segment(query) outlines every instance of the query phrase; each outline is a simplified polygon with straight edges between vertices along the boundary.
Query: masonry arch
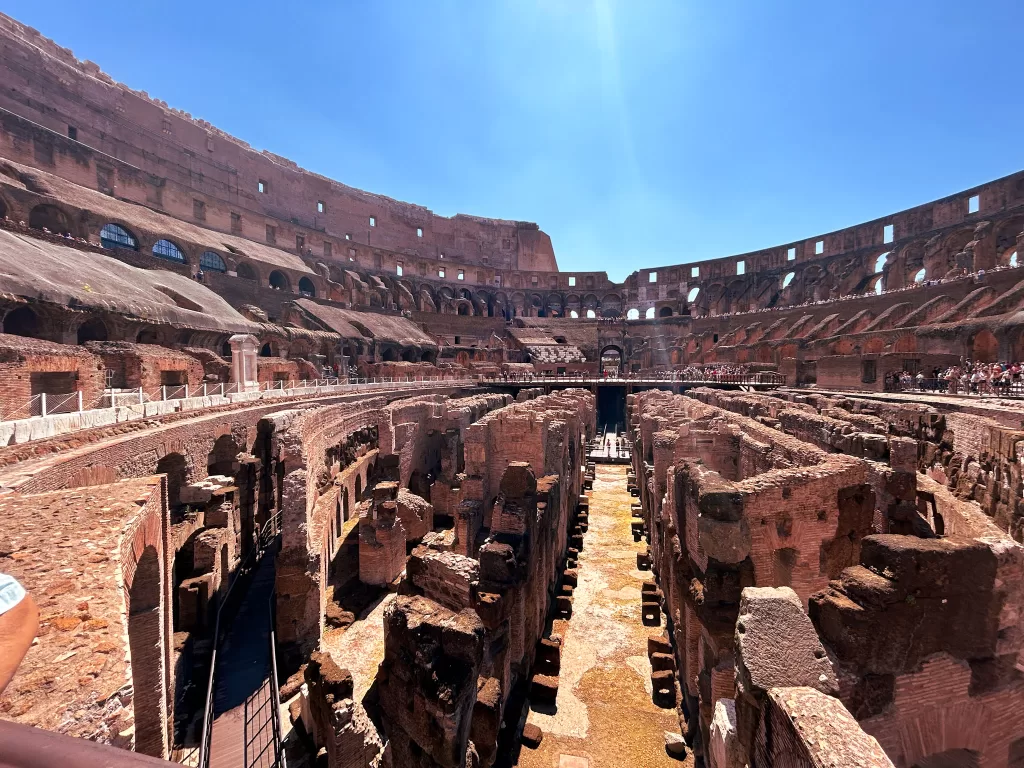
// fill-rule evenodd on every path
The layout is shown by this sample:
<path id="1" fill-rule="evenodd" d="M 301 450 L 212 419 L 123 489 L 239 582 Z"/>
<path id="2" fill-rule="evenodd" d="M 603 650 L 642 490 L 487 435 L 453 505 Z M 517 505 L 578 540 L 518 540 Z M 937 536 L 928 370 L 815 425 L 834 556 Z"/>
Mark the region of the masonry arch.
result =
<path id="1" fill-rule="evenodd" d="M 208 250 L 202 253 L 200 259 L 200 268 L 205 271 L 221 272 L 222 273 L 227 271 L 227 267 L 222 257 L 218 253 Z"/>
<path id="2" fill-rule="evenodd" d="M 923 283 L 925 281 L 927 274 L 926 268 L 922 267 L 914 274 L 913 281 L 914 283 L 919 284 Z"/>
<path id="3" fill-rule="evenodd" d="M 996 362 L 998 358 L 998 341 L 992 332 L 986 329 L 982 329 L 975 334 L 971 341 L 971 360 L 975 362 L 989 363 Z"/>
<path id="4" fill-rule="evenodd" d="M 601 374 L 610 376 L 619 374 L 622 370 L 625 357 L 622 348 L 617 345 L 606 345 L 601 351 L 599 357 Z"/>
<path id="5" fill-rule="evenodd" d="M 3 333 L 32 338 L 41 338 L 40 331 L 40 320 L 34 309 L 28 306 L 22 306 L 8 313 L 3 319 Z"/>
<path id="6" fill-rule="evenodd" d="M 207 475 L 215 475 L 234 476 L 237 470 L 238 461 L 237 456 L 242 451 L 230 433 L 219 436 L 214 443 L 207 460 Z"/>
<path id="7" fill-rule="evenodd" d="M 382 352 L 381 359 L 385 362 L 395 362 L 399 360 L 399 356 L 397 351 L 393 348 L 387 347 Z"/>
<path id="8" fill-rule="evenodd" d="M 56 234 L 62 234 L 70 232 L 70 223 L 68 215 L 60 208 L 54 205 L 46 204 L 40 204 L 31 209 L 29 217 L 29 226 L 34 229 L 41 230 L 45 229 Z"/>
<path id="9" fill-rule="evenodd" d="M 109 336 L 108 329 L 103 321 L 98 318 L 91 318 L 80 325 L 77 331 L 77 344 L 82 345 L 90 341 L 109 341 Z"/>
<path id="10" fill-rule="evenodd" d="M 316 297 L 316 289 L 312 280 L 308 277 L 305 276 L 300 279 L 298 285 L 300 295 L 304 297 Z"/>
<path id="11" fill-rule="evenodd" d="M 167 494 L 168 508 L 173 509 L 180 506 L 180 492 L 182 487 L 188 483 L 188 466 L 185 458 L 181 453 L 173 452 L 164 455 L 158 462 L 154 474 L 167 474 Z"/>
<path id="12" fill-rule="evenodd" d="M 655 309 L 653 306 L 647 308 L 645 312 L 645 319 L 655 319 Z"/>
<path id="13" fill-rule="evenodd" d="M 138 239 L 132 232 L 122 225 L 115 223 L 107 223 L 101 228 L 100 235 L 100 240 L 102 247 L 110 249 L 127 249 L 138 252 L 139 248 L 139 243 Z"/>
<path id="14" fill-rule="evenodd" d="M 634 307 L 629 309 L 626 314 L 626 320 L 638 320 L 640 317 L 639 309 Z"/>
<path id="15" fill-rule="evenodd" d="M 244 279 L 256 281 L 258 280 L 258 276 L 254 268 L 247 262 L 239 262 L 236 267 L 236 273 L 237 277 Z"/>
<path id="16" fill-rule="evenodd" d="M 671 317 L 673 314 L 673 309 L 669 306 L 663 306 L 658 312 L 658 317 Z"/>
<path id="17" fill-rule="evenodd" d="M 162 584 L 160 558 L 155 546 L 147 545 L 139 558 L 129 589 L 128 635 L 131 663 L 135 728 L 135 751 L 155 757 L 164 757 L 165 733 L 165 719 L 164 715 L 166 698 L 163 678 L 164 660 L 161 655 L 163 632 L 161 617 L 161 602 Z"/>
<path id="18" fill-rule="evenodd" d="M 269 276 L 269 284 L 272 289 L 284 291 L 291 291 L 290 281 L 286 274 L 285 274 L 279 270 L 273 270 Z"/>

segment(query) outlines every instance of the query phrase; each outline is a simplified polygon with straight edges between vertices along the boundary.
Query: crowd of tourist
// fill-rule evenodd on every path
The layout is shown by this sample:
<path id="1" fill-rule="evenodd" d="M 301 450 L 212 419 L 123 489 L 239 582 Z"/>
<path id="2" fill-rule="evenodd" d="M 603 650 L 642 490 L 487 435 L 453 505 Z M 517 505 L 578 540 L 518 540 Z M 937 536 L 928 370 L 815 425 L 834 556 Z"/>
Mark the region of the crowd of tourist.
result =
<path id="1" fill-rule="evenodd" d="M 1024 394 L 1024 363 L 1012 362 L 984 363 L 968 361 L 962 364 L 945 368 L 935 368 L 930 371 L 919 371 L 912 373 L 905 370 L 886 374 L 884 384 L 886 391 L 926 391 L 952 394 L 981 395 L 997 395 Z"/>

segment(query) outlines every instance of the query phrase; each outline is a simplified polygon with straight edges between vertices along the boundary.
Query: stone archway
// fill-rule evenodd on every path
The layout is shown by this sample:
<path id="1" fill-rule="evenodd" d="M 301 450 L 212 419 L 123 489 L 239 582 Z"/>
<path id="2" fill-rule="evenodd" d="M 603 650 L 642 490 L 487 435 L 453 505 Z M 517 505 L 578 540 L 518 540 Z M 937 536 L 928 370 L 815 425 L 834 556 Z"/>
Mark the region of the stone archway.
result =
<path id="1" fill-rule="evenodd" d="M 998 341 L 992 332 L 984 328 L 974 336 L 971 343 L 971 359 L 975 362 L 989 363 L 996 362 L 998 358 Z"/>
<path id="2" fill-rule="evenodd" d="M 161 568 L 157 548 L 148 544 L 139 559 L 129 590 L 128 634 L 131 662 L 135 727 L 135 751 L 157 757 L 165 757 L 165 693 L 163 681 L 163 661 L 161 653 L 162 624 L 161 619 Z"/>

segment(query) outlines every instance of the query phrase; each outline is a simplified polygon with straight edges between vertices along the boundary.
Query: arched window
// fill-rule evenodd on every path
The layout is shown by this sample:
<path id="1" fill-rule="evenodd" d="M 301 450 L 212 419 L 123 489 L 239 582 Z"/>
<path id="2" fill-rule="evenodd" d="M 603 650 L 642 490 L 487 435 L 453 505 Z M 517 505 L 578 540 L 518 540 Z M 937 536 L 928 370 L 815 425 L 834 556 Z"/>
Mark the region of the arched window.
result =
<path id="1" fill-rule="evenodd" d="M 77 341 L 80 346 L 89 341 L 108 341 L 108 332 L 104 323 L 96 318 L 88 320 L 79 327 L 77 333 Z"/>
<path id="2" fill-rule="evenodd" d="M 257 276 L 252 266 L 245 262 L 237 264 L 236 273 L 239 278 L 251 280 L 256 280 Z"/>
<path id="3" fill-rule="evenodd" d="M 203 270 L 221 272 L 226 272 L 226 264 L 220 255 L 212 251 L 206 251 L 201 255 L 200 262 L 200 266 Z"/>
<path id="4" fill-rule="evenodd" d="M 156 242 L 153 247 L 152 252 L 154 256 L 179 263 L 186 263 L 187 261 L 183 252 L 177 245 L 170 241 L 165 239 L 161 239 Z"/>
<path id="5" fill-rule="evenodd" d="M 791 283 L 795 277 L 795 272 L 788 272 L 784 277 L 782 283 L 782 288 L 784 289 L 788 287 Z"/>
<path id="6" fill-rule="evenodd" d="M 100 236 L 102 248 L 123 248 L 138 251 L 138 241 L 129 231 L 117 224 L 109 223 L 101 228 Z"/>
<path id="7" fill-rule="evenodd" d="M 271 287 L 277 290 L 290 290 L 290 284 L 286 275 L 279 271 L 275 270 L 269 275 L 269 283 Z"/>
<path id="8" fill-rule="evenodd" d="M 877 257 L 875 264 L 875 273 L 883 272 L 882 271 L 886 263 L 889 252 L 885 252 Z"/>
<path id="9" fill-rule="evenodd" d="M 34 310 L 26 305 L 12 311 L 3 318 L 3 333 L 33 338 L 40 338 L 39 318 Z"/>
<path id="10" fill-rule="evenodd" d="M 632 308 L 627 311 L 627 320 L 635 320 L 639 319 L 639 310 L 636 308 Z"/>
<path id="11" fill-rule="evenodd" d="M 307 297 L 315 297 L 316 291 L 314 284 L 308 277 L 302 277 L 299 282 L 298 286 L 300 295 Z"/>
<path id="12" fill-rule="evenodd" d="M 645 315 L 645 319 L 653 319 L 655 316 L 655 307 L 649 307 L 646 311 Z"/>
<path id="13" fill-rule="evenodd" d="M 592 319 L 596 318 L 596 314 L 595 310 L 591 309 L 587 309 L 586 316 L 588 319 Z"/>
<path id="14" fill-rule="evenodd" d="M 31 209 L 29 217 L 29 226 L 34 229 L 47 230 L 56 234 L 63 234 L 69 230 L 68 218 L 64 211 L 52 205 L 42 204 Z"/>
<path id="15" fill-rule="evenodd" d="M 926 274 L 926 269 L 922 268 L 915 274 L 914 279 L 914 283 L 921 283 L 925 280 Z"/>
<path id="16" fill-rule="evenodd" d="M 579 317 L 579 313 L 575 310 L 570 310 L 570 317 L 576 319 L 580 318 Z"/>
<path id="17" fill-rule="evenodd" d="M 690 303 L 694 301 L 698 295 L 700 291 L 700 287 L 694 287 L 687 293 L 687 299 Z"/>

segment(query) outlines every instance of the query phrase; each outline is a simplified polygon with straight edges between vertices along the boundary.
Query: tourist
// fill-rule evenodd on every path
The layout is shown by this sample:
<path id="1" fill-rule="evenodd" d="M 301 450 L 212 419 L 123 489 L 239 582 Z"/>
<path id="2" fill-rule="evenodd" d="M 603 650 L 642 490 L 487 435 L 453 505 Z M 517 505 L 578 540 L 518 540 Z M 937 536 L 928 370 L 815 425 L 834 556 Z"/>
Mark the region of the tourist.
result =
<path id="1" fill-rule="evenodd" d="M 37 606 L 19 582 L 12 576 L 0 572 L 0 693 L 4 690 L 12 678 L 22 659 L 32 644 L 37 632 L 39 616 Z"/>

